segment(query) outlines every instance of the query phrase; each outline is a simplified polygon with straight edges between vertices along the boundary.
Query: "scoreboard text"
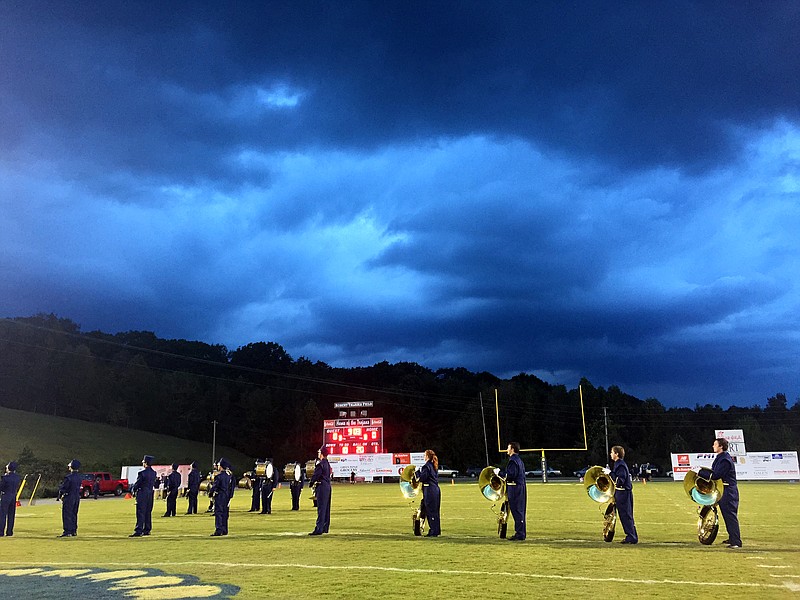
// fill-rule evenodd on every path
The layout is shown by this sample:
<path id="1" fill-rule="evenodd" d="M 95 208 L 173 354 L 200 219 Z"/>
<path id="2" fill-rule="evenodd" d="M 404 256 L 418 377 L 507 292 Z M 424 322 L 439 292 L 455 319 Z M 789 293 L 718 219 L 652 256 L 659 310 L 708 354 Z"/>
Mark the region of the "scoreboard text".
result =
<path id="1" fill-rule="evenodd" d="M 346 455 L 351 454 L 376 454 L 383 453 L 383 418 L 354 418 L 348 419 L 324 420 L 324 443 L 330 454 Z"/>

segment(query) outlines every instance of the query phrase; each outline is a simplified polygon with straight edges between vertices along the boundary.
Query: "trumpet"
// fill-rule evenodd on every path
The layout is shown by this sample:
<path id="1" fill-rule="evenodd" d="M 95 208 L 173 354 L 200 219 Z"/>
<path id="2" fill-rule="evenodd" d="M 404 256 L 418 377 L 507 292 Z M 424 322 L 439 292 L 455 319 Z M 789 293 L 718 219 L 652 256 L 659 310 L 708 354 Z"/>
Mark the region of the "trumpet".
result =
<path id="1" fill-rule="evenodd" d="M 478 479 L 478 483 L 482 496 L 488 500 L 494 503 L 491 508 L 497 517 L 498 530 L 498 534 L 501 539 L 505 539 L 507 531 L 509 508 L 507 493 L 507 484 L 506 479 L 501 477 L 495 473 L 496 468 L 492 466 L 488 466 L 480 472 Z M 498 514 L 494 509 L 498 502 L 501 504 L 500 511 Z"/>
<path id="2" fill-rule="evenodd" d="M 616 505 L 614 501 L 614 494 L 616 490 L 616 486 L 609 474 L 605 473 L 603 467 L 599 466 L 594 466 L 587 470 L 584 476 L 584 484 L 588 495 L 593 501 L 607 505 L 600 509 L 604 511 L 603 520 L 603 540 L 610 543 L 614 539 L 616 520 Z"/>
<path id="3" fill-rule="evenodd" d="M 703 467 L 699 472 L 691 471 L 687 472 L 684 481 L 684 489 L 689 497 L 698 505 L 698 539 L 702 545 L 711 545 L 716 538 L 719 528 L 719 520 L 717 506 L 724 492 L 724 486 L 721 480 L 713 480 L 711 470 Z"/>

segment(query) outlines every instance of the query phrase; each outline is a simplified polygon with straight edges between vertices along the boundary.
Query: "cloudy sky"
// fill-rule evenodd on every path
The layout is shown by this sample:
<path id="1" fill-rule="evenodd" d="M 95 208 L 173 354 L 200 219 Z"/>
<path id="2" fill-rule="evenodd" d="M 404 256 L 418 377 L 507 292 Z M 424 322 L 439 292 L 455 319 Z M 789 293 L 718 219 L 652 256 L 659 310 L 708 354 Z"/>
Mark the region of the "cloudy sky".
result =
<path id="1" fill-rule="evenodd" d="M 800 4 L 793 2 L 367 2 L 40 2 L 5 0 L 0 4 L 0 317 L 52 313 L 78 321 L 84 331 L 153 330 L 157 335 L 225 344 L 231 349 L 253 341 L 278 341 L 290 354 L 345 367 L 410 360 L 431 368 L 462 367 L 507 377 L 523 371 L 575 388 L 581 377 L 671 406 L 713 403 L 752 406 L 781 391 L 793 402 L 800 394 L 800 35 Z"/>

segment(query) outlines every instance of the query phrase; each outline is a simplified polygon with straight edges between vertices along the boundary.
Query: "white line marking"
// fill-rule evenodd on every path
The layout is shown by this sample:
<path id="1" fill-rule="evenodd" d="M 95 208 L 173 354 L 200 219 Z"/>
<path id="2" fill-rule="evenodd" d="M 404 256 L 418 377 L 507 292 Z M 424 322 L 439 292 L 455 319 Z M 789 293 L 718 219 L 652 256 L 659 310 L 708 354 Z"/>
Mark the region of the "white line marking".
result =
<path id="1" fill-rule="evenodd" d="M 407 568 L 365 565 L 322 565 L 291 563 L 237 563 L 198 561 L 178 561 L 174 562 L 161 562 L 156 566 L 161 569 L 165 567 L 198 566 L 234 568 L 275 569 L 300 569 L 330 571 L 372 571 L 411 574 L 446 575 L 489 577 L 517 577 L 523 579 L 605 583 L 609 582 L 642 585 L 680 585 L 725 588 L 774 589 L 800 591 L 800 585 L 789 582 L 779 584 L 740 582 L 695 581 L 668 579 L 630 579 L 610 577 L 604 578 L 587 576 L 553 575 L 533 573 L 435 569 Z M 125 567 L 140 566 L 140 563 L 100 562 L 102 566 Z M 48 566 L 76 566 L 84 563 L 67 562 L 65 563 L 48 563 Z M 31 562 L 13 561 L 5 561 L 9 564 L 29 565 Z"/>

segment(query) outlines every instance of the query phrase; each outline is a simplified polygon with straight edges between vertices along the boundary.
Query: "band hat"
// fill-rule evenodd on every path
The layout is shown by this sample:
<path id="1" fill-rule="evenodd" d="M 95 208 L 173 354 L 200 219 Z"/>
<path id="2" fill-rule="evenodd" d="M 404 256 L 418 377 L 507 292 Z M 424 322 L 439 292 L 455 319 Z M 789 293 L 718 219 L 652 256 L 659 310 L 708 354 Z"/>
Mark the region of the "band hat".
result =
<path id="1" fill-rule="evenodd" d="M 7 469 L 11 472 L 17 471 L 16 470 L 18 466 L 17 462 L 13 461 L 12 461 L 7 464 Z"/>
<path id="2" fill-rule="evenodd" d="M 323 457 L 327 457 L 328 453 L 327 447 L 326 446 L 322 446 L 318 451 Z"/>
<path id="3" fill-rule="evenodd" d="M 74 459 L 69 462 L 67 466 L 72 469 L 77 470 L 80 468 L 81 464 L 79 460 L 75 459 Z"/>
<path id="4" fill-rule="evenodd" d="M 218 462 L 221 468 L 226 469 L 231 469 L 232 465 L 224 458 L 220 458 Z"/>
<path id="5" fill-rule="evenodd" d="M 194 469 L 198 467 L 198 466 L 197 462 L 192 461 L 194 462 L 191 463 L 191 467 Z"/>
<path id="6" fill-rule="evenodd" d="M 178 470 L 179 466 L 179 464 L 177 463 L 173 463 L 172 465 L 172 469 L 174 470 Z"/>
<path id="7" fill-rule="evenodd" d="M 142 462 L 146 463 L 149 466 L 151 466 L 155 460 L 154 456 L 150 455 L 144 455 L 143 460 Z"/>

